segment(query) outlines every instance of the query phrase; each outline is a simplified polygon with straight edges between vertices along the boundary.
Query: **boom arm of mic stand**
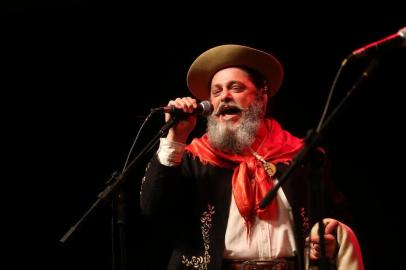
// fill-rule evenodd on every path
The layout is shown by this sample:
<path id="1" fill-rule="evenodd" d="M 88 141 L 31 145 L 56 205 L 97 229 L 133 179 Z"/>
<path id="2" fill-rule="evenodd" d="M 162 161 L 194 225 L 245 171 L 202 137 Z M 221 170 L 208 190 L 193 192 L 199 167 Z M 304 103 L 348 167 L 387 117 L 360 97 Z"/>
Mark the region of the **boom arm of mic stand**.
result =
<path id="1" fill-rule="evenodd" d="M 321 127 L 319 131 L 309 130 L 305 139 L 304 138 L 305 145 L 299 153 L 293 158 L 292 163 L 282 176 L 278 179 L 278 183 L 268 192 L 259 205 L 260 209 L 264 209 L 276 195 L 278 189 L 286 182 L 288 178 L 291 174 L 300 164 L 304 163 L 309 153 L 317 144 L 321 138 L 321 137 L 334 118 L 335 118 L 342 109 L 354 92 L 365 78 L 369 77 L 373 70 L 378 66 L 379 62 L 379 58 L 374 58 L 369 64 L 360 77 L 350 90 L 348 91 L 346 95 L 341 101 L 335 108 L 329 116 Z"/>
<path id="2" fill-rule="evenodd" d="M 338 114 L 342 110 L 344 106 L 357 88 L 363 82 L 365 78 L 369 77 L 371 73 L 375 70 L 379 63 L 380 58 L 374 58 L 368 65 L 360 77 L 357 81 L 347 93 L 346 95 L 335 108 L 326 120 L 319 130 L 314 131 L 313 129 L 309 130 L 309 131 L 305 139 L 304 138 L 305 145 L 300 152 L 296 154 L 292 161 L 292 164 L 278 180 L 278 181 L 265 196 L 262 200 L 259 205 L 260 209 L 264 209 L 275 197 L 279 188 L 285 183 L 294 170 L 296 170 L 298 166 L 304 163 L 312 150 L 317 144 L 320 140 L 323 134 L 332 121 Z M 325 254 L 325 250 L 324 241 L 320 241 L 320 266 L 319 264 L 321 270 L 327 269 L 327 262 Z M 321 217 L 319 223 L 319 228 L 318 232 L 320 239 L 324 239 L 324 225 Z"/>
<path id="3" fill-rule="evenodd" d="M 146 156 L 154 147 L 158 142 L 161 137 L 166 134 L 171 127 L 178 121 L 178 117 L 171 117 L 159 131 L 141 151 L 127 167 L 121 174 L 114 173 L 111 177 L 106 183 L 108 184 L 103 191 L 98 194 L 97 199 L 87 211 L 83 215 L 64 235 L 60 240 L 61 243 L 65 243 L 68 239 L 82 224 L 95 210 L 102 202 L 106 202 L 111 200 L 113 194 L 115 194 L 126 180 L 127 176 L 131 172 L 144 156 Z"/>
<path id="4" fill-rule="evenodd" d="M 305 141 L 305 145 L 299 153 L 293 158 L 292 163 L 285 172 L 278 180 L 278 181 L 266 195 L 262 200 L 259 205 L 260 209 L 264 209 L 276 195 L 278 190 L 287 180 L 291 174 L 298 166 L 304 162 L 309 153 L 317 143 L 319 139 L 319 133 L 315 134 L 314 130 L 310 130 L 304 141 Z"/>

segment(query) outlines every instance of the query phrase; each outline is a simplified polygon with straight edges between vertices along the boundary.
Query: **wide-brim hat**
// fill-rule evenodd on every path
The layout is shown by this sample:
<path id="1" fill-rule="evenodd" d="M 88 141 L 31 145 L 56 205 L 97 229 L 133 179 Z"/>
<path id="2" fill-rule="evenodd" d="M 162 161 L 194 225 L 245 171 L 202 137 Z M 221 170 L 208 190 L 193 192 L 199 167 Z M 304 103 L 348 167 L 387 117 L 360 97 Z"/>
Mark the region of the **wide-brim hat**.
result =
<path id="1" fill-rule="evenodd" d="M 233 44 L 227 44 L 214 47 L 204 52 L 196 58 L 189 68 L 187 75 L 187 85 L 189 89 L 195 97 L 201 100 L 209 99 L 210 95 L 210 86 L 212 78 L 216 72 L 222 69 L 230 67 L 245 67 L 256 70 L 258 72 L 263 75 L 267 83 L 269 94 L 271 96 L 275 95 L 282 83 L 284 73 L 282 65 L 275 57 L 270 54 L 257 49 L 245 46 Z"/>

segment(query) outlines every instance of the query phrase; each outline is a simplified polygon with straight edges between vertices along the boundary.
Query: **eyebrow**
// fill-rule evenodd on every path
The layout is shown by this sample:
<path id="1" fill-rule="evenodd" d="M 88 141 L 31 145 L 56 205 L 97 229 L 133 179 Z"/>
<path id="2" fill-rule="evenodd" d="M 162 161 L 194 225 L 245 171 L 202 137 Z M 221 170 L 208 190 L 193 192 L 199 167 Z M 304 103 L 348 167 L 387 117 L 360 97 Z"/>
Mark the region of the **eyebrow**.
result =
<path id="1" fill-rule="evenodd" d="M 228 88 L 230 85 L 237 84 L 241 85 L 246 86 L 246 84 L 240 81 L 236 80 L 234 80 L 227 82 L 226 85 Z M 213 88 L 221 87 L 221 84 L 214 84 L 214 85 L 209 88 L 211 89 L 215 89 Z"/>

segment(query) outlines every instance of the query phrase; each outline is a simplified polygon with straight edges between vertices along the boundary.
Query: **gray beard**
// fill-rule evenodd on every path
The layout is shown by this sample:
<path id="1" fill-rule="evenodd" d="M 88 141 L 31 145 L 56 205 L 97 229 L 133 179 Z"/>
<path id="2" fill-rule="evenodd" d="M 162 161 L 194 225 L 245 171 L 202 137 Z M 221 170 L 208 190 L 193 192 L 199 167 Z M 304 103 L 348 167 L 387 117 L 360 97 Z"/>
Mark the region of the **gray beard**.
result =
<path id="1" fill-rule="evenodd" d="M 218 150 L 231 153 L 240 153 L 254 142 L 263 117 L 263 99 L 257 96 L 257 99 L 249 109 L 242 112 L 242 116 L 239 120 L 239 124 L 233 125 L 233 123 L 223 122 L 218 122 L 217 119 L 212 116 L 208 116 L 208 123 L 207 130 L 208 138 L 212 146 Z"/>

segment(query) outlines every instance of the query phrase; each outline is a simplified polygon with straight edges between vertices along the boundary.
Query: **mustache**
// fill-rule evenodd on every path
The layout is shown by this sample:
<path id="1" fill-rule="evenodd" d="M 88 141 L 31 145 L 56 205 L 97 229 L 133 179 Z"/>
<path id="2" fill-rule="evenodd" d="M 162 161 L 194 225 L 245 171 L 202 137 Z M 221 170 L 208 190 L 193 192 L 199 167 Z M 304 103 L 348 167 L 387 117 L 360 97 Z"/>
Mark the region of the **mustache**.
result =
<path id="1" fill-rule="evenodd" d="M 218 116 L 223 112 L 229 110 L 238 110 L 242 112 L 244 112 L 248 110 L 248 108 L 245 108 L 232 101 L 228 101 L 230 102 L 221 102 L 217 108 L 214 112 L 213 114 L 216 116 Z"/>

